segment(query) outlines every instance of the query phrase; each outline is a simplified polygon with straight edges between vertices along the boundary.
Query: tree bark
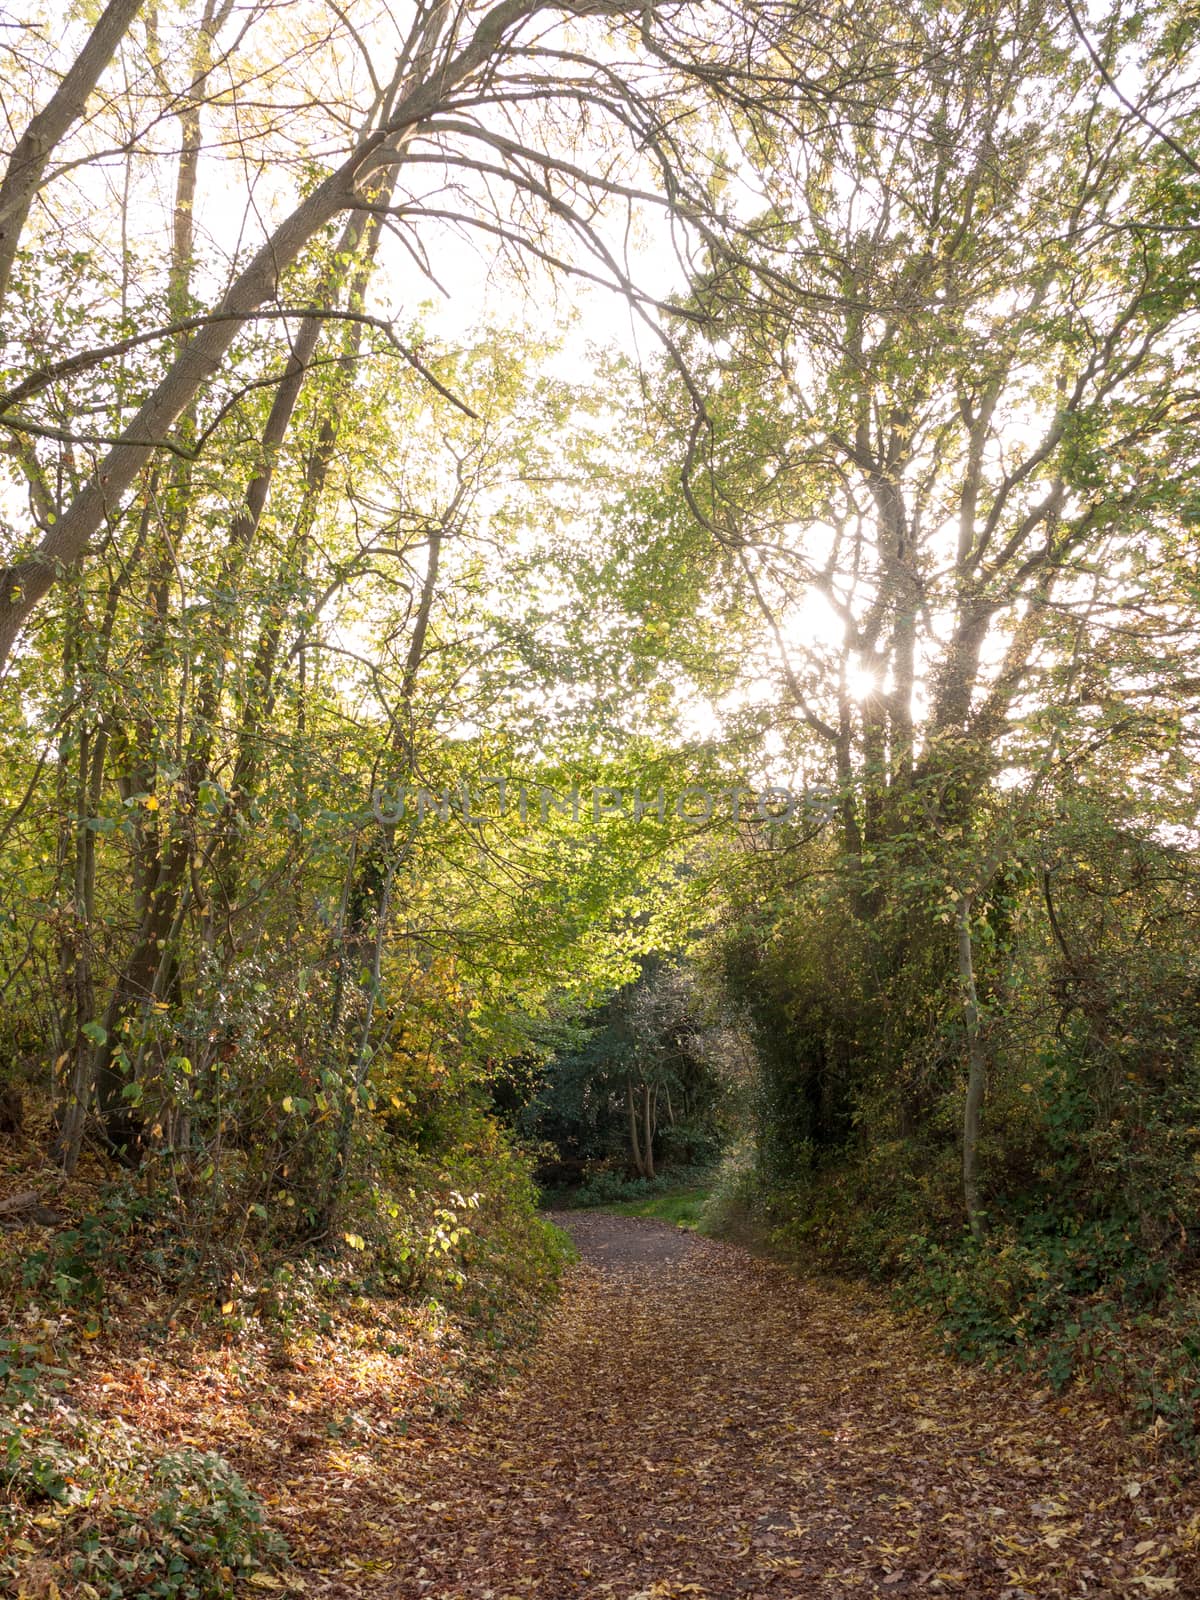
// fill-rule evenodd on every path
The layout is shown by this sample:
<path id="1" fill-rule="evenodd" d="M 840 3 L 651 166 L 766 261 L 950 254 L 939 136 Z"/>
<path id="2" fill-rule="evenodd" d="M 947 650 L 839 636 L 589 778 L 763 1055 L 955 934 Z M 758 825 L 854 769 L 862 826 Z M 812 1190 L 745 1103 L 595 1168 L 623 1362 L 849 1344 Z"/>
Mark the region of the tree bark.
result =
<path id="1" fill-rule="evenodd" d="M 650 1086 L 646 1083 L 643 1087 L 643 1126 L 644 1130 L 643 1147 L 644 1177 L 648 1180 L 653 1180 L 655 1176 L 653 1145 L 655 1117 Z M 652 1098 L 656 1103 L 657 1091 Z"/>
<path id="2" fill-rule="evenodd" d="M 177 839 L 165 841 L 160 810 L 139 814 L 136 884 L 136 936 L 133 948 L 117 975 L 105 1014 L 105 1038 L 95 1048 L 93 1066 L 98 1108 L 110 1148 L 121 1160 L 134 1161 L 141 1136 L 141 1122 L 123 1096 L 135 1072 L 131 1062 L 127 1073 L 122 1056 L 134 1017 L 154 995 L 161 997 L 166 976 L 177 976 L 177 960 L 166 933 L 175 923 L 182 877 L 192 850 Z M 164 483 L 162 520 L 148 578 L 142 660 L 153 689 L 136 732 L 136 756 L 131 776 L 132 792 L 157 796 L 159 774 L 155 730 L 156 707 L 161 706 L 170 674 L 166 661 L 171 587 L 176 559 L 191 510 L 192 462 L 177 456 L 171 463 Z M 202 143 L 202 98 L 211 72 L 214 38 L 230 6 L 216 10 L 216 0 L 206 0 L 187 70 L 189 82 L 179 113 L 181 144 L 172 217 L 172 249 L 168 275 L 168 301 L 172 320 L 184 320 L 189 310 L 195 235 L 194 211 Z M 147 494 L 142 528 L 151 528 L 155 494 Z M 181 352 L 186 349 L 186 334 L 175 339 Z M 195 408 L 189 405 L 187 420 L 190 432 Z"/>
<path id="3" fill-rule="evenodd" d="M 635 1170 L 639 1176 L 644 1176 L 644 1168 L 639 1138 L 638 1119 L 638 1109 L 636 1104 L 632 1079 L 626 1079 L 626 1099 L 632 1160 Z"/>
<path id="4" fill-rule="evenodd" d="M 974 971 L 970 923 L 972 896 L 959 898 L 956 912 L 959 975 L 968 1053 L 968 1078 L 964 1105 L 962 1167 L 963 1195 L 968 1224 L 975 1241 L 981 1242 L 985 1233 L 985 1220 L 980 1201 L 978 1182 L 978 1150 L 986 1077 L 986 1063 Z"/>
<path id="5" fill-rule="evenodd" d="M 353 1124 L 373 1058 L 371 1035 L 381 986 L 382 958 L 386 940 L 392 884 L 398 862 L 394 858 L 389 864 L 381 892 L 377 915 L 366 1007 L 362 1021 L 353 1075 L 344 1095 L 335 1140 L 328 1187 L 321 1210 L 320 1233 L 327 1233 L 332 1226 L 344 1189 L 348 1171 Z"/>

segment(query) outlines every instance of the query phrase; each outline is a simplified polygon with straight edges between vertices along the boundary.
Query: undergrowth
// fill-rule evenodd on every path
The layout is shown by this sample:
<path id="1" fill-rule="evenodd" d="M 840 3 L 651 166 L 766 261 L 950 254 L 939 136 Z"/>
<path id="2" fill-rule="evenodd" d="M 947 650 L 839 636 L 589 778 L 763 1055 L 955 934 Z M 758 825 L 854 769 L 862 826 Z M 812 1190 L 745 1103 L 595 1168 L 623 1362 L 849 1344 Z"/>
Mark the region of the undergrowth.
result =
<path id="1" fill-rule="evenodd" d="M 257 1491 L 219 1452 L 136 1433 L 97 1393 L 98 1363 L 127 1374 L 149 1352 L 165 1370 L 186 1370 L 198 1350 L 245 1351 L 249 1366 L 320 1362 L 345 1337 L 374 1362 L 385 1391 L 387 1361 L 408 1372 L 426 1347 L 440 1351 L 432 1398 L 493 1377 L 499 1360 L 529 1341 L 570 1249 L 569 1240 L 539 1218 L 528 1162 L 491 1118 L 468 1104 L 438 1141 L 363 1140 L 334 1229 L 308 1240 L 251 1201 L 230 1190 L 221 1197 L 222 1227 L 195 1226 L 213 1211 L 211 1179 L 201 1205 L 159 1165 L 117 1175 L 86 1162 L 75 1181 L 52 1192 L 63 1224 L 0 1233 L 0 1295 L 7 1313 L 0 1335 L 0 1593 L 29 1600 L 76 1596 L 81 1600 L 201 1600 L 230 1594 L 237 1579 L 260 1573 L 263 1588 L 289 1583 L 286 1545 L 268 1520 Z M 348 1425 L 331 1416 L 324 1424 L 335 1438 Z"/>
<path id="2" fill-rule="evenodd" d="M 1186 1457 L 1200 1458 L 1200 1290 L 1181 1238 L 1177 1249 L 1148 1248 L 1141 1222 L 1135 1215 L 1096 1216 L 1077 1211 L 1024 1210 L 995 1216 L 982 1243 L 951 1224 L 932 1232 L 930 1196 L 942 1186 L 928 1165 L 907 1184 L 884 1185 L 874 1151 L 869 1158 L 788 1183 L 766 1179 L 744 1152 L 725 1164 L 704 1210 L 706 1232 L 752 1240 L 802 1270 L 861 1277 L 888 1288 L 900 1308 L 917 1310 L 933 1319 L 954 1358 L 1037 1375 L 1059 1394 L 1079 1385 L 1114 1398 L 1133 1427 L 1146 1431 Z M 892 1172 L 902 1165 L 893 1151 Z"/>
<path id="3" fill-rule="evenodd" d="M 156 1455 L 128 1427 L 111 1418 L 102 1425 L 61 1405 L 49 1416 L 25 1408 L 0 1416 L 0 1479 L 7 1503 L 0 1504 L 0 1586 L 11 1595 L 53 1594 L 64 1580 L 82 1597 L 106 1600 L 221 1600 L 237 1577 L 262 1571 L 286 1559 L 286 1543 L 265 1521 L 261 1501 L 220 1455 L 184 1448 Z"/>
<path id="4" fill-rule="evenodd" d="M 581 1209 L 637 1207 L 653 1199 L 685 1190 L 693 1191 L 706 1189 L 713 1179 L 713 1169 L 708 1166 L 675 1166 L 665 1169 L 652 1179 L 631 1176 L 622 1169 L 600 1164 L 589 1172 L 582 1183 L 573 1188 L 542 1191 L 542 1205 Z"/>

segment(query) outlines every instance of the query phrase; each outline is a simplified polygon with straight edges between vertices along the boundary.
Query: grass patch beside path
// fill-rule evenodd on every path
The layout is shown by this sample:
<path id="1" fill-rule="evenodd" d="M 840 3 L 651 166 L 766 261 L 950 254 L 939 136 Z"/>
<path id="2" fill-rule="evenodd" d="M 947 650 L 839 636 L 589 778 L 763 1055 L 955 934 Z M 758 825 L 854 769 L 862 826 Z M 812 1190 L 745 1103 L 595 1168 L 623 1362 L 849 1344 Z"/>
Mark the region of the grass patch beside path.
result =
<path id="1" fill-rule="evenodd" d="M 595 1172 L 581 1186 L 561 1189 L 543 1189 L 540 1202 L 543 1211 L 603 1211 L 616 1215 L 654 1218 L 693 1230 L 702 1227 L 702 1214 L 714 1191 L 718 1175 L 711 1167 L 692 1166 L 670 1169 L 650 1180 L 629 1177 L 620 1172 L 606 1169 Z"/>
<path id="2" fill-rule="evenodd" d="M 612 1204 L 602 1208 L 620 1215 L 656 1218 L 689 1230 L 696 1230 L 700 1228 L 706 1203 L 712 1191 L 708 1186 L 679 1186 L 638 1198 Z"/>

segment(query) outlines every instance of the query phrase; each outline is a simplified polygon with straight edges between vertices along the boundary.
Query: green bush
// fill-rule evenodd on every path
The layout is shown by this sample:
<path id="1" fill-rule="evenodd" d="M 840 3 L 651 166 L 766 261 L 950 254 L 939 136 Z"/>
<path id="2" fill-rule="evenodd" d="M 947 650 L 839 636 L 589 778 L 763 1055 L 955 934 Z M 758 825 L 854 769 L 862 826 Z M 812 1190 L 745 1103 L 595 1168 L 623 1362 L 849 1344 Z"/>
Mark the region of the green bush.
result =
<path id="1" fill-rule="evenodd" d="M 728 1234 L 735 1237 L 748 1231 L 756 1231 L 760 1222 L 762 1190 L 754 1158 L 754 1149 L 750 1140 L 742 1140 L 728 1151 L 713 1177 L 701 1218 L 701 1230 L 715 1235 Z"/>
<path id="2" fill-rule="evenodd" d="M 651 1180 L 629 1177 L 620 1170 L 602 1168 L 590 1174 L 573 1194 L 570 1203 L 573 1207 L 582 1209 L 602 1207 L 638 1199 L 660 1191 L 667 1185 L 661 1177 Z"/>
<path id="3" fill-rule="evenodd" d="M 230 1594 L 234 1579 L 286 1558 L 286 1547 L 280 1535 L 265 1524 L 260 1501 L 221 1456 L 184 1448 L 155 1457 L 131 1430 L 117 1422 L 89 1423 L 61 1409 L 48 1418 L 36 1418 L 27 1407 L 0 1418 L 0 1478 L 7 1498 L 0 1521 L 0 1585 L 9 1592 L 23 1592 L 22 1564 L 26 1557 L 89 1586 L 105 1600 L 220 1600 Z M 59 1508 L 48 1539 L 37 1508 L 48 1501 Z"/>
<path id="4" fill-rule="evenodd" d="M 108 1293 L 108 1278 L 135 1269 L 165 1281 L 179 1282 L 195 1270 L 200 1254 L 180 1224 L 179 1208 L 165 1189 L 155 1189 L 131 1176 L 103 1185 L 93 1211 L 74 1224 L 53 1234 L 44 1246 L 23 1256 L 22 1287 L 64 1309 L 95 1309 L 102 1306 Z"/>
<path id="5" fill-rule="evenodd" d="M 1111 1220 L 1057 1219 L 1045 1216 L 996 1229 L 981 1245 L 967 1238 L 951 1246 L 917 1236 L 912 1239 L 896 1294 L 902 1303 L 919 1307 L 937 1317 L 950 1352 L 961 1358 L 1037 1372 L 1058 1392 L 1077 1380 L 1119 1397 L 1137 1423 L 1164 1431 L 1188 1454 L 1200 1451 L 1200 1336 L 1195 1297 L 1171 1280 L 1168 1262 L 1147 1255 L 1138 1242 L 1135 1226 Z"/>
<path id="6" fill-rule="evenodd" d="M 153 1468 L 150 1483 L 152 1498 L 141 1510 L 121 1509 L 116 1513 L 117 1535 L 111 1544 L 89 1535 L 72 1563 L 74 1573 L 99 1587 L 108 1600 L 145 1595 L 160 1600 L 219 1600 L 229 1594 L 231 1577 L 261 1569 L 265 1561 L 281 1557 L 286 1552 L 281 1536 L 264 1525 L 260 1502 L 234 1470 L 219 1456 L 186 1449 L 164 1455 Z"/>
<path id="7" fill-rule="evenodd" d="M 570 1207 L 582 1209 L 602 1207 L 635 1202 L 682 1187 L 706 1185 L 712 1178 L 712 1167 L 702 1164 L 673 1167 L 660 1173 L 653 1179 L 630 1177 L 620 1170 L 602 1167 L 589 1174 L 585 1182 L 570 1194 L 567 1201 Z"/>
<path id="8" fill-rule="evenodd" d="M 518 1329 L 529 1330 L 555 1284 L 564 1261 L 561 1236 L 538 1216 L 538 1191 L 532 1176 L 532 1161 L 498 1120 L 468 1099 L 461 1100 L 443 1131 L 447 1144 L 433 1153 L 382 1133 L 372 1150 L 373 1176 L 363 1172 L 351 1198 L 350 1223 L 342 1233 L 361 1253 L 363 1285 L 376 1292 L 435 1297 L 448 1303 L 475 1328 L 486 1330 L 495 1342 L 518 1336 Z"/>

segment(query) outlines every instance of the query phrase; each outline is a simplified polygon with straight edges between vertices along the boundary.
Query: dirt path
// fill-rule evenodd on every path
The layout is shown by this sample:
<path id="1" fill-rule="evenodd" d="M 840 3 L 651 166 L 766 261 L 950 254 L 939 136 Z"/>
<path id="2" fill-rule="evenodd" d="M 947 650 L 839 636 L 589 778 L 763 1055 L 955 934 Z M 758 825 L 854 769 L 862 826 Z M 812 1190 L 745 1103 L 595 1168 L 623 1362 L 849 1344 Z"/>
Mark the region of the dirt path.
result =
<path id="1" fill-rule="evenodd" d="M 831 1597 L 945 1594 L 994 1597 L 1141 1596 L 1158 1593 L 1200 1598 L 1198 1501 L 1169 1466 L 1138 1455 L 1103 1409 L 955 1366 L 865 1293 L 798 1279 L 733 1247 L 691 1237 L 659 1223 L 590 1215 L 564 1217 L 584 1257 L 527 1370 L 507 1391 L 476 1401 L 469 1416 L 397 1442 L 391 1471 L 353 1489 L 363 1558 L 359 1581 L 309 1575 L 309 1593 L 446 1600 L 566 1600 L 570 1597 Z"/>

